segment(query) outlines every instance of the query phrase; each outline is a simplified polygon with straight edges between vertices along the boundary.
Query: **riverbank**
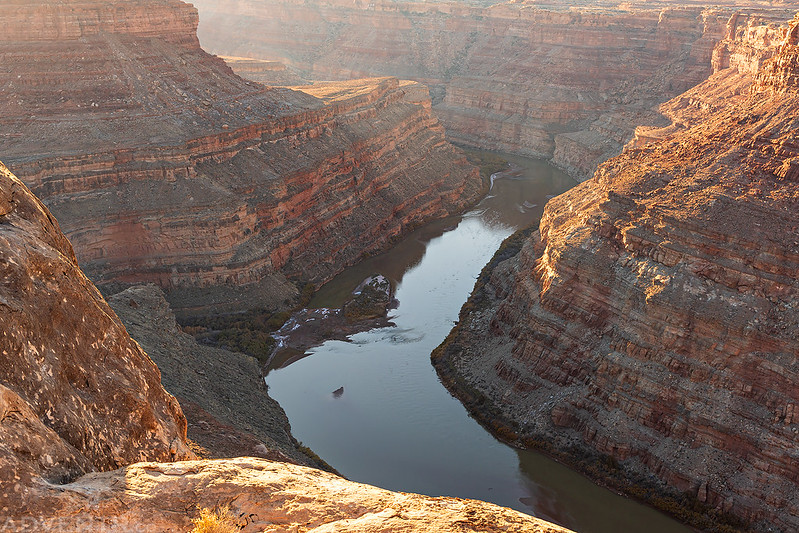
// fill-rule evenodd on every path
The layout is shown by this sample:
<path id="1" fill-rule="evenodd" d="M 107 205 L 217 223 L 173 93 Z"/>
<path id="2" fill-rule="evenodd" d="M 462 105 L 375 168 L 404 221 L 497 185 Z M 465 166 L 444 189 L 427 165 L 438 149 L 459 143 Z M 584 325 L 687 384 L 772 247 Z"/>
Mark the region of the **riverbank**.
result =
<path id="1" fill-rule="evenodd" d="M 327 340 L 343 340 L 356 333 L 387 326 L 388 322 L 381 317 L 363 318 L 359 321 L 340 320 L 333 310 L 342 308 L 363 280 L 375 273 L 385 275 L 394 288 L 402 275 L 404 267 L 395 268 L 389 262 L 381 261 L 388 251 L 410 246 L 417 262 L 424 253 L 424 246 L 412 247 L 413 241 L 426 242 L 454 228 L 461 216 L 479 204 L 488 194 L 493 182 L 493 175 L 509 168 L 507 155 L 460 147 L 469 163 L 478 168 L 481 182 L 480 190 L 457 214 L 421 223 L 409 224 L 398 234 L 390 238 L 380 250 L 363 253 L 355 264 L 342 269 L 330 280 L 319 288 L 311 282 L 295 280 L 296 297 L 272 308 L 256 307 L 244 311 L 178 315 L 178 320 L 183 330 L 192 335 L 203 345 L 240 352 L 256 358 L 266 370 L 273 360 L 285 365 L 300 357 L 302 352 Z M 298 319 L 288 327 L 293 328 L 297 322 L 318 322 L 301 328 L 289 336 L 286 325 L 295 315 Z M 198 289 L 195 298 L 206 290 L 205 298 L 210 298 L 214 289 Z M 282 347 L 278 339 L 288 336 Z"/>
<path id="2" fill-rule="evenodd" d="M 458 321 L 445 339 L 431 354 L 431 361 L 442 383 L 467 409 L 471 417 L 498 439 L 515 448 L 537 451 L 581 473 L 594 482 L 619 494 L 634 499 L 665 513 L 696 529 L 716 533 L 734 533 L 748 530 L 747 526 L 734 516 L 706 505 L 691 494 L 676 492 L 653 477 L 645 478 L 632 472 L 610 456 L 601 454 L 575 440 L 558 447 L 554 434 L 535 432 L 504 415 L 502 409 L 488 397 L 468 383 L 461 370 L 455 368 L 453 356 L 463 349 L 462 344 L 472 337 L 492 338 L 490 309 L 497 300 L 497 291 L 503 289 L 491 285 L 493 275 L 518 255 L 524 243 L 537 228 L 530 227 L 518 231 L 506 239 L 478 276 L 473 290 L 460 312 Z"/>
<path id="3" fill-rule="evenodd" d="M 353 335 L 376 329 L 395 326 L 388 317 L 388 311 L 399 306 L 399 302 L 394 298 L 395 287 L 404 273 L 405 266 L 395 271 L 379 261 L 378 254 L 349 269 L 355 272 L 354 276 L 339 276 L 303 301 L 309 306 L 295 309 L 282 325 L 271 334 L 274 342 L 264 365 L 264 376 L 271 370 L 287 366 L 307 356 L 307 351 L 331 340 L 345 341 Z M 479 168 L 484 190 L 481 198 L 458 215 L 435 221 L 410 232 L 394 243 L 395 248 L 410 240 L 429 241 L 455 229 L 460 218 L 474 208 L 489 195 L 496 179 L 517 179 L 522 173 L 521 167 L 510 163 L 504 154 L 461 147 L 465 152 L 470 163 Z M 383 292 L 385 299 L 378 300 L 376 311 L 363 312 L 364 302 L 362 288 L 375 278 L 383 276 L 389 285 Z M 374 268 L 377 273 L 373 273 L 348 292 L 359 274 L 363 276 L 364 268 Z M 411 264 L 421 261 L 424 247 L 415 251 Z M 529 203 L 520 207 L 528 209 L 538 207 Z M 373 304 L 366 303 L 369 309 Z"/>
<path id="4" fill-rule="evenodd" d="M 265 365 L 264 375 L 274 369 L 285 367 L 306 356 L 309 349 L 331 340 L 345 341 L 352 335 L 374 329 L 395 326 L 388 318 L 388 311 L 397 307 L 398 303 L 394 298 L 394 287 L 390 280 L 381 274 L 373 274 L 359 284 L 340 308 L 304 308 L 295 312 L 272 336 L 275 341 L 275 346 Z"/>
<path id="5" fill-rule="evenodd" d="M 282 405 L 289 417 L 294 435 L 313 449 L 349 479 L 401 491 L 481 499 L 528 513 L 583 533 L 609 533 L 645 530 L 649 533 L 688 533 L 688 529 L 662 514 L 591 483 L 587 478 L 533 451 L 516 450 L 497 440 L 470 417 L 464 406 L 443 387 L 430 361 L 430 353 L 447 337 L 481 270 L 515 228 L 536 224 L 548 199 L 575 185 L 572 179 L 545 162 L 508 156 L 517 171 L 505 172 L 495 179 L 494 188 L 480 204 L 460 217 L 440 221 L 414 232 L 390 250 L 348 270 L 320 290 L 309 307 L 338 307 L 363 279 L 377 271 L 396 282 L 399 307 L 388 314 L 394 327 L 377 328 L 350 336 L 347 341 L 331 340 L 307 351 L 301 359 L 270 371 L 266 379 L 270 395 Z"/>

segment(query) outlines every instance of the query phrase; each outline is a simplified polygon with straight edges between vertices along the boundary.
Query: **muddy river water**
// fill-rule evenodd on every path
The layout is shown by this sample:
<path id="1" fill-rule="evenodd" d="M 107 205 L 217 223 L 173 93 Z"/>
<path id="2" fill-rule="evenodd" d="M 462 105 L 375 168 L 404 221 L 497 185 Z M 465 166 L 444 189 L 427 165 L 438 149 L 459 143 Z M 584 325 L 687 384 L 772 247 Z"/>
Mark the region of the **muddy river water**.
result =
<path id="1" fill-rule="evenodd" d="M 505 155 L 516 171 L 498 175 L 487 198 L 463 216 L 440 221 L 414 232 L 389 251 L 349 269 L 320 290 L 310 305 L 321 307 L 338 307 L 359 282 L 373 273 L 381 273 L 396 282 L 399 307 L 389 313 L 395 326 L 353 335 L 348 342 L 330 341 L 285 367 L 271 370 L 266 379 L 270 393 L 288 413 L 294 435 L 349 479 L 399 491 L 473 498 L 498 503 L 565 526 L 582 533 L 616 533 L 620 531 L 686 532 L 690 529 L 651 509 L 595 485 L 581 475 L 537 453 L 517 450 L 499 442 L 470 417 L 463 406 L 443 388 L 430 362 L 430 353 L 448 334 L 479 273 L 501 243 L 515 229 L 537 223 L 547 200 L 575 185 L 574 181 L 545 162 Z"/>

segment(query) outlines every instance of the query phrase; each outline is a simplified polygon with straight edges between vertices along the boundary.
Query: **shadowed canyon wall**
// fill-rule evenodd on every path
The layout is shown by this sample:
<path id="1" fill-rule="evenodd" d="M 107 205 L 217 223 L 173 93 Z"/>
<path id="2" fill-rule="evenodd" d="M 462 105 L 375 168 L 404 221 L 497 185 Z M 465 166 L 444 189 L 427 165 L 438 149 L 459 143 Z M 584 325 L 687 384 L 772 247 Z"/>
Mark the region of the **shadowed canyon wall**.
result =
<path id="1" fill-rule="evenodd" d="M 509 509 L 481 502 L 396 493 L 350 482 L 337 476 L 301 466 L 250 458 L 196 461 L 186 445 L 186 421 L 176 400 L 161 388 L 159 370 L 132 339 L 90 281 L 81 273 L 70 245 L 49 211 L 0 163 L 0 334 L 0 530 L 11 532 L 45 531 L 58 532 L 92 531 L 127 532 L 189 531 L 200 509 L 229 508 L 227 526 L 240 532 L 283 531 L 419 532 L 430 531 L 473 532 L 490 530 L 516 532 L 570 533 L 564 529 Z M 152 286 L 124 293 L 125 304 L 161 298 Z M 184 351 L 173 343 L 186 343 L 176 338 L 166 350 Z M 146 308 L 163 308 L 163 304 L 152 300 Z M 176 363 L 186 362 L 186 354 L 176 354 Z M 149 334 L 148 343 L 165 333 Z"/>
<path id="2" fill-rule="evenodd" d="M 548 202 L 539 230 L 526 239 L 519 253 L 485 271 L 452 336 L 433 357 L 438 370 L 455 393 L 471 400 L 475 412 L 491 409 L 523 438 L 548 440 L 573 455 L 589 449 L 613 457 L 633 482 L 654 476 L 716 510 L 730 512 L 764 531 L 795 531 L 799 526 L 799 508 L 793 496 L 799 488 L 798 416 L 799 344 L 799 137 L 799 53 L 799 17 L 789 25 L 759 25 L 756 20 L 731 20 L 727 38 L 714 53 L 717 71 L 707 81 L 661 107 L 674 126 L 654 131 L 644 130 L 635 145 L 600 167 L 593 179 Z"/>
<path id="3" fill-rule="evenodd" d="M 57 215 L 87 273 L 99 284 L 154 282 L 169 290 L 170 299 L 176 307 L 217 306 L 267 303 L 280 305 L 298 292 L 286 278 L 320 283 L 365 254 L 379 250 L 408 228 L 455 211 L 474 200 L 481 191 L 480 177 L 461 152 L 446 142 L 423 85 L 389 78 L 345 83 L 305 90 L 271 89 L 237 77 L 223 61 L 202 51 L 196 38 L 197 12 L 193 7 L 177 0 L 152 0 L 97 2 L 73 0 L 57 4 L 41 1 L 3 2 L 0 19 L 8 30 L 0 38 L 5 52 L 0 57 L 0 156 Z"/>
<path id="4" fill-rule="evenodd" d="M 246 355 L 200 344 L 195 338 L 181 330 L 161 290 L 153 284 L 130 287 L 108 298 L 109 305 L 122 322 L 130 335 L 155 362 L 161 373 L 161 383 L 179 402 L 187 423 L 187 436 L 195 446 L 195 451 L 205 458 L 225 458 L 233 456 L 257 457 L 309 466 L 318 466 L 316 461 L 306 456 L 291 434 L 289 421 L 283 409 L 269 396 L 257 360 Z"/>
<path id="5" fill-rule="evenodd" d="M 320 80 L 387 74 L 420 81 L 430 86 L 436 112 L 452 141 L 468 145 L 548 158 L 581 180 L 590 177 L 599 162 L 619 153 L 639 124 L 656 124 L 661 120 L 653 108 L 704 80 L 711 72 L 711 51 L 723 35 L 732 10 L 671 7 L 666 4 L 632 7 L 591 7 L 577 3 L 547 6 L 521 2 L 482 7 L 462 3 L 306 2 L 298 0 L 194 0 L 201 13 L 199 35 L 204 46 L 215 53 L 280 61 L 304 77 Z"/>

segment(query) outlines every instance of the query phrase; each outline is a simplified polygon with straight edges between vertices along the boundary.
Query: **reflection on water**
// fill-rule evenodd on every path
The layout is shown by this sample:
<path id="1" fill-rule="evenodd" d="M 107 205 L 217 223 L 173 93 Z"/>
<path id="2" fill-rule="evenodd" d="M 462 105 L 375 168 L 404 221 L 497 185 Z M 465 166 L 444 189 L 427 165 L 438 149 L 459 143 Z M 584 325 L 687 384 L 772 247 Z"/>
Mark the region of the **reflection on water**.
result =
<path id="1" fill-rule="evenodd" d="M 654 511 L 599 488 L 580 475 L 536 453 L 515 450 L 499 442 L 477 424 L 439 382 L 428 356 L 449 332 L 478 275 L 505 237 L 517 228 L 537 222 L 548 198 L 574 185 L 568 177 L 544 162 L 508 156 L 519 170 L 497 178 L 488 197 L 467 215 L 435 223 L 415 232 L 387 253 L 370 259 L 344 273 L 320 291 L 311 304 L 322 307 L 337 306 L 367 276 L 377 271 L 396 282 L 399 307 L 393 313 L 394 328 L 381 328 L 351 336 L 351 342 L 331 341 L 310 351 L 312 355 L 267 375 L 271 395 L 286 409 L 295 435 L 349 479 L 396 490 L 487 500 L 545 518 L 586 533 L 646 530 L 650 533 L 680 532 L 689 530 Z"/>
<path id="2" fill-rule="evenodd" d="M 448 239 L 457 233 L 466 233 L 478 239 L 488 239 L 488 257 L 482 264 L 486 263 L 496 248 L 492 243 L 503 240 L 517 229 L 529 226 L 539 220 L 546 200 L 576 184 L 571 178 L 543 161 L 506 155 L 514 169 L 492 180 L 491 190 L 476 208 L 462 216 L 445 218 L 427 225 L 413 232 L 386 253 L 367 259 L 345 271 L 320 289 L 310 303 L 311 307 L 340 307 L 359 283 L 375 272 L 379 272 L 398 284 L 409 270 L 420 264 L 431 241 L 440 237 L 446 232 Z M 475 218 L 479 229 L 463 226 L 462 221 L 471 221 Z M 456 302 L 458 311 L 463 302 Z M 468 247 L 460 253 L 469 253 Z M 457 231 L 450 231 L 457 227 Z"/>

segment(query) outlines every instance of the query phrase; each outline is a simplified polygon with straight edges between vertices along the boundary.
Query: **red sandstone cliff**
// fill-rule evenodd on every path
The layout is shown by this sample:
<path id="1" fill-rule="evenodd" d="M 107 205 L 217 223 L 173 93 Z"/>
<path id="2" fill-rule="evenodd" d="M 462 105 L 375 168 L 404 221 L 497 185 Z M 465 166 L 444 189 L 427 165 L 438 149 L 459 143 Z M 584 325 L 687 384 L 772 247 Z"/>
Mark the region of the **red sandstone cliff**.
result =
<path id="1" fill-rule="evenodd" d="M 199 32 L 202 43 L 216 53 L 281 61 L 312 79 L 338 79 L 371 75 L 389 75 L 418 80 L 430 86 L 436 112 L 451 139 L 463 144 L 549 158 L 581 179 L 589 178 L 599 162 L 619 153 L 639 123 L 658 123 L 654 107 L 704 80 L 711 73 L 711 52 L 716 42 L 723 38 L 731 11 L 671 6 L 667 3 L 599 7 L 576 2 L 558 6 L 516 2 L 484 7 L 444 2 L 420 3 L 272 0 L 194 0 L 201 13 Z"/>
<path id="2" fill-rule="evenodd" d="M 88 279 L 81 273 L 70 245 L 48 210 L 0 163 L 0 286 L 0 515 L 4 518 L 33 505 L 33 490 L 46 482 L 64 483 L 93 470 L 109 470 L 141 460 L 166 461 L 193 457 L 186 445 L 186 421 L 176 400 L 161 388 L 159 370 L 133 340 Z"/>
<path id="3" fill-rule="evenodd" d="M 146 0 L 105 2 L 72 0 L 56 4 L 44 1 L 3 3 L 0 20 L 10 31 L 4 33 L 0 68 L 6 73 L 0 85 L 0 155 L 58 217 L 87 273 L 100 284 L 154 281 L 170 291 L 171 301 L 179 307 L 202 305 L 276 305 L 297 293 L 287 277 L 320 283 L 365 254 L 377 251 L 409 227 L 454 212 L 475 199 L 481 188 L 477 171 L 444 138 L 443 129 L 432 115 L 424 87 L 386 78 L 302 91 L 267 88 L 234 75 L 225 62 L 202 51 L 196 38 L 197 12 L 178 0 Z"/>
<path id="4" fill-rule="evenodd" d="M 522 441 L 549 440 L 571 461 L 586 450 L 610 455 L 619 463 L 613 475 L 639 485 L 654 475 L 676 493 L 687 493 L 713 510 L 733 513 L 760 531 L 795 531 L 799 526 L 799 453 L 797 448 L 799 384 L 799 162 L 799 51 L 796 20 L 788 27 L 747 25 L 747 31 L 731 31 L 715 57 L 733 53 L 709 80 L 663 106 L 675 126 L 601 166 L 593 179 L 548 203 L 539 228 L 514 257 L 487 271 L 462 315 L 461 324 L 433 359 L 455 392 L 473 403 L 471 408 L 506 421 Z"/>

